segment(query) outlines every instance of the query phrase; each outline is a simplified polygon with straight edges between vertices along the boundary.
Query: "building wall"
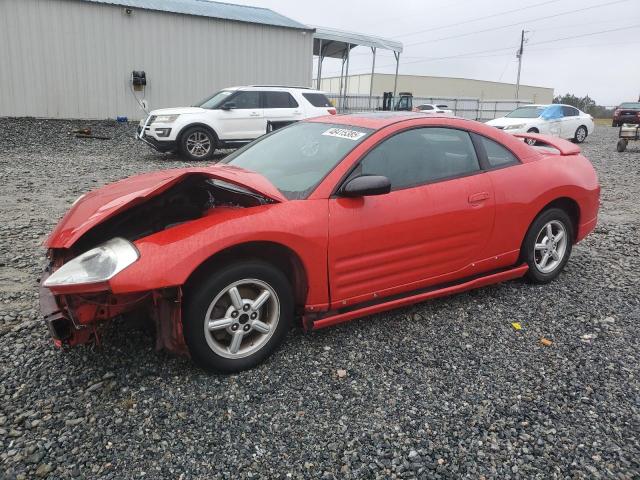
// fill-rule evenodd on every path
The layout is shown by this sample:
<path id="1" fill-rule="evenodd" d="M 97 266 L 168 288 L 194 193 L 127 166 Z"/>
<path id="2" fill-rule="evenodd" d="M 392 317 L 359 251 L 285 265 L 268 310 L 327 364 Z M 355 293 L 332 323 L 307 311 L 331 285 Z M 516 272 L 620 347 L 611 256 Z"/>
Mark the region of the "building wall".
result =
<path id="1" fill-rule="evenodd" d="M 460 98 L 465 97 L 491 99 L 515 99 L 515 84 L 470 79 L 409 75 L 398 75 L 397 92 L 406 91 L 418 97 L 447 97 Z M 519 97 L 537 103 L 551 103 L 553 99 L 553 88 L 521 85 Z M 348 92 L 352 94 L 369 94 L 371 74 L 349 75 Z M 381 95 L 386 91 L 394 91 L 394 74 L 374 74 L 373 95 Z M 339 77 L 321 79 L 321 88 L 327 92 L 338 93 L 340 81 Z"/>
<path id="2" fill-rule="evenodd" d="M 131 94 L 130 79 L 132 70 L 144 70 L 147 76 L 146 99 L 150 108 L 191 105 L 222 88 L 235 85 L 268 84 L 309 85 L 312 74 L 312 33 L 300 30 L 137 9 L 130 15 L 126 15 L 123 7 L 70 0 L 0 0 L 0 116 L 30 116 L 54 118 L 104 119 L 124 115 L 134 120 L 145 116 Z"/>

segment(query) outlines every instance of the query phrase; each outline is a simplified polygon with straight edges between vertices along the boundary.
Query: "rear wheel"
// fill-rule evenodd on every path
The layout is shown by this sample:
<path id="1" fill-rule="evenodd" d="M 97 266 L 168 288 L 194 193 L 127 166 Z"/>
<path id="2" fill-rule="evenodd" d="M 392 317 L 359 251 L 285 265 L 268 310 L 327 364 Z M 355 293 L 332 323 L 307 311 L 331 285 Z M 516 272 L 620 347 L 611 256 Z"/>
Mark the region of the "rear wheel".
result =
<path id="1" fill-rule="evenodd" d="M 547 283 L 555 279 L 564 268 L 570 257 L 574 235 L 572 222 L 566 212 L 558 208 L 551 208 L 543 212 L 535 219 L 526 235 L 523 246 L 523 257 L 529 267 L 527 277 L 535 283 Z"/>
<path id="2" fill-rule="evenodd" d="M 583 143 L 587 137 L 588 136 L 588 132 L 586 127 L 584 126 L 579 126 L 576 131 L 574 135 L 574 141 L 577 143 Z"/>
<path id="3" fill-rule="evenodd" d="M 269 264 L 258 261 L 248 261 L 229 265 L 195 285 L 192 292 L 187 292 L 183 321 L 185 341 L 195 362 L 205 369 L 223 372 L 236 372 L 254 367 L 270 355 L 286 336 L 294 314 L 294 303 L 291 287 L 284 274 Z"/>
<path id="4" fill-rule="evenodd" d="M 180 146 L 181 153 L 190 160 L 197 161 L 207 160 L 211 158 L 216 148 L 216 139 L 214 134 L 204 127 L 196 126 L 188 129 L 181 135 Z"/>

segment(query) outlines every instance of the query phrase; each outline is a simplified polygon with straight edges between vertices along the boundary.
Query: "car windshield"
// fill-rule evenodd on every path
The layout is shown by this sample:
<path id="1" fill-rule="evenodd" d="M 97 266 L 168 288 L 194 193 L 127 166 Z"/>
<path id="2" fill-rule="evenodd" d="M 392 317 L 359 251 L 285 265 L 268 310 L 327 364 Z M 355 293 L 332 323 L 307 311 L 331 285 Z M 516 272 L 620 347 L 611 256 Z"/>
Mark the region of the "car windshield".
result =
<path id="1" fill-rule="evenodd" d="M 620 105 L 620 109 L 621 108 L 640 109 L 640 102 L 625 102 Z"/>
<path id="2" fill-rule="evenodd" d="M 505 116 L 507 118 L 537 118 L 541 115 L 545 108 L 546 107 L 534 106 L 527 107 L 521 107 L 516 109 Z"/>
<path id="3" fill-rule="evenodd" d="M 353 126 L 310 122 L 300 122 L 274 132 L 226 157 L 222 162 L 256 172 L 264 176 L 286 197 L 291 200 L 306 198 L 327 174 L 354 148 L 370 134 L 372 130 Z"/>
<path id="4" fill-rule="evenodd" d="M 233 92 L 232 90 L 223 90 L 218 92 L 212 96 L 194 105 L 194 106 L 203 108 L 208 109 L 212 109 L 216 108 L 222 104 Z"/>

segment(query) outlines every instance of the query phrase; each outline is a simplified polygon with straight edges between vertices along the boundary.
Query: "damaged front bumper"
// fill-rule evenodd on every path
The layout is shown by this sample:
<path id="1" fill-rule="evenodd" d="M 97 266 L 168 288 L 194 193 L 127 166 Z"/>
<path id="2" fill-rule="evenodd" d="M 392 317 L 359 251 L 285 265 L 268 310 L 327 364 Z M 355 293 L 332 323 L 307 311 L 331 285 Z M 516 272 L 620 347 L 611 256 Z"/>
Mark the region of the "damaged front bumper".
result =
<path id="1" fill-rule="evenodd" d="M 90 343 L 100 343 L 100 327 L 109 321 L 121 316 L 136 315 L 145 315 L 153 321 L 156 334 L 156 350 L 163 350 L 180 355 L 189 356 L 183 335 L 181 314 L 182 306 L 182 293 L 180 288 L 170 288 L 130 294 L 115 295 L 108 291 L 100 292 L 80 292 L 57 294 L 42 285 L 52 272 L 49 266 L 45 271 L 40 281 L 39 296 L 41 313 L 56 347 L 73 346 Z"/>

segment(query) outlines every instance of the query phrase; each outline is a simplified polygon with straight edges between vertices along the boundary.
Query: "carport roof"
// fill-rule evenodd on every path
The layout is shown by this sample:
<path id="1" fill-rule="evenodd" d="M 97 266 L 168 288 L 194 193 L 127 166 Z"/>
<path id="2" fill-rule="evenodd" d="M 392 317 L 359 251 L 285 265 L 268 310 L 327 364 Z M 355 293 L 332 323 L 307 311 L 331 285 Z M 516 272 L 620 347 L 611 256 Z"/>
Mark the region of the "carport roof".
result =
<path id="1" fill-rule="evenodd" d="M 313 29 L 269 9 L 264 8 L 203 0 L 80 0 L 86 2 L 117 5 L 127 7 L 206 17 L 250 23 L 267 25 L 311 31 Z"/>
<path id="2" fill-rule="evenodd" d="M 320 40 L 322 43 L 323 57 L 342 58 L 347 49 L 353 48 L 357 46 L 366 46 L 389 50 L 399 53 L 403 51 L 403 44 L 400 42 L 375 36 L 339 30 L 331 28 L 315 26 L 313 55 L 320 55 Z"/>

